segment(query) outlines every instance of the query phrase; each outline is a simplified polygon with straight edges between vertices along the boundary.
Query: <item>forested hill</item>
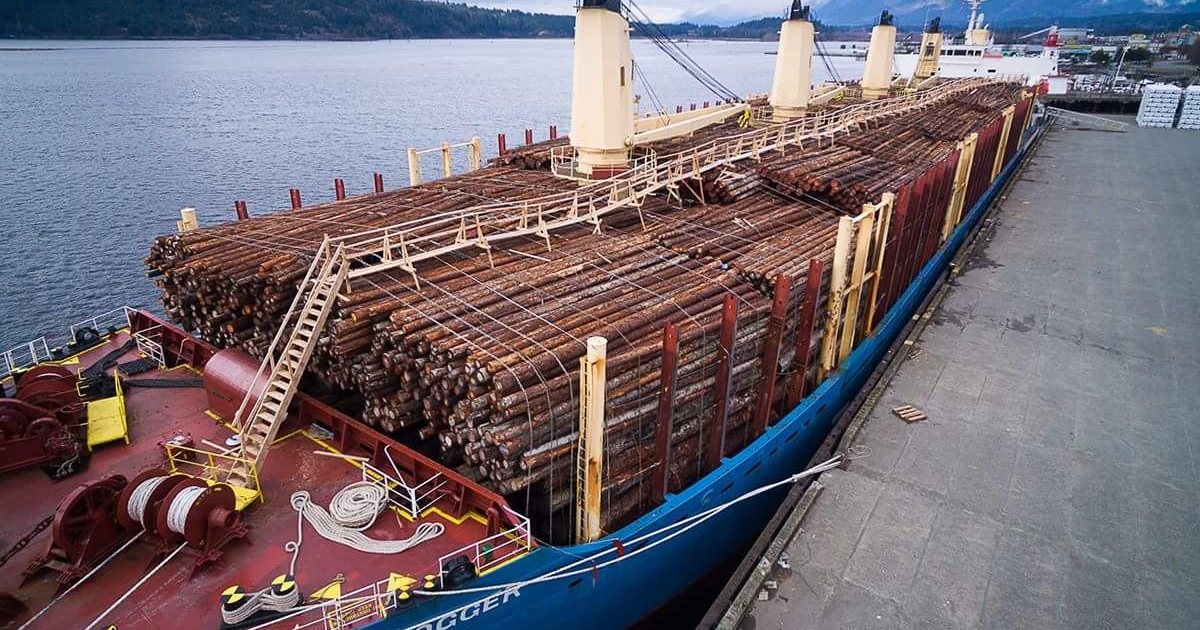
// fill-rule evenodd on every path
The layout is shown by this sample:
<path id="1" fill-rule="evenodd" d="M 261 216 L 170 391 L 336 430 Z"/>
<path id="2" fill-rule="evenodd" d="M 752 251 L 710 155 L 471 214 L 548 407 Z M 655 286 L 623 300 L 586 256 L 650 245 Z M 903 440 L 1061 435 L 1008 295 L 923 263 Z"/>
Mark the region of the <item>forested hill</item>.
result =
<path id="1" fill-rule="evenodd" d="M 310 39 L 436 38 L 441 37 L 570 37 L 573 32 L 573 16 L 533 14 L 520 11 L 488 9 L 459 4 L 410 0 L 1 0 L 0 5 L 0 37 L 49 38 L 65 37 L 130 38 Z"/>

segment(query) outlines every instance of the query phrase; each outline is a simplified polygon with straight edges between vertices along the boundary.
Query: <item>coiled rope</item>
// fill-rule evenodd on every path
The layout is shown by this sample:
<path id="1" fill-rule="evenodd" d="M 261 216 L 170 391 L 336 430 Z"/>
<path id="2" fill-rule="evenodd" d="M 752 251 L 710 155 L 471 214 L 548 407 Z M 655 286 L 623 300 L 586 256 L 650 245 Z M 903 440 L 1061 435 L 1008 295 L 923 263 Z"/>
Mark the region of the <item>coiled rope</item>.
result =
<path id="1" fill-rule="evenodd" d="M 386 507 L 387 503 L 387 495 L 385 489 L 373 483 L 363 481 L 349 485 L 335 495 L 332 499 L 329 506 L 329 515 L 341 526 L 358 531 L 363 531 L 369 528 Z"/>
<path id="2" fill-rule="evenodd" d="M 188 514 L 196 501 L 208 488 L 207 486 L 195 486 L 184 488 L 176 495 L 168 509 L 167 518 L 167 525 L 170 530 L 179 534 L 184 534 Z"/>
<path id="3" fill-rule="evenodd" d="M 145 480 L 134 489 L 130 496 L 126 509 L 127 513 L 131 519 L 139 523 L 143 522 L 143 515 L 150 496 L 155 489 L 168 478 L 165 476 L 153 477 Z"/>
<path id="4" fill-rule="evenodd" d="M 289 573 L 295 574 L 295 567 L 303 537 L 303 524 L 306 520 L 323 538 L 366 553 L 379 554 L 393 554 L 400 553 L 444 534 L 445 526 L 440 523 L 420 523 L 413 535 L 406 539 L 390 540 L 373 539 L 361 533 L 372 526 L 378 516 L 387 507 L 387 493 L 385 489 L 369 481 L 363 481 L 348 485 L 336 494 L 331 501 L 329 511 L 312 502 L 309 491 L 295 491 L 290 500 L 292 507 L 298 512 L 297 527 L 297 539 L 286 544 L 284 549 L 293 553 Z"/>
<path id="5" fill-rule="evenodd" d="M 286 612 L 298 606 L 301 602 L 300 590 L 293 581 L 283 593 L 275 586 L 261 590 L 249 595 L 241 604 L 231 609 L 227 606 L 222 606 L 221 615 L 224 623 L 231 626 L 241 624 L 260 611 Z"/>

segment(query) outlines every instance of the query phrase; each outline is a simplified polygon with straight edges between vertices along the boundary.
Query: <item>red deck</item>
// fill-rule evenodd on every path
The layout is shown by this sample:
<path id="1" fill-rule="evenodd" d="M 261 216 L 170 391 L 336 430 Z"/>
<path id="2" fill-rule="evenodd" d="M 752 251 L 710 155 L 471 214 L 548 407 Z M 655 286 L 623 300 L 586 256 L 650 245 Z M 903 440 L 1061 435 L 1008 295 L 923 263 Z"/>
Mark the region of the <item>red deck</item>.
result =
<path id="1" fill-rule="evenodd" d="M 391 465 L 382 455 L 384 445 L 410 485 L 440 473 L 447 484 L 432 510 L 423 510 L 420 520 L 445 524 L 445 532 L 439 537 L 396 555 L 370 555 L 323 539 L 306 523 L 295 574 L 302 593 L 308 594 L 341 577 L 343 594 L 387 578 L 393 572 L 417 578 L 438 571 L 438 558 L 512 526 L 502 499 L 450 471 L 303 395 L 298 395 L 287 424 L 282 429 L 261 473 L 265 503 L 253 503 L 244 513 L 251 530 L 248 539 L 231 543 L 220 566 L 210 566 L 191 576 L 193 561 L 186 551 L 173 559 L 99 624 L 100 629 L 114 623 L 122 630 L 174 628 L 212 629 L 221 626 L 219 593 L 235 584 L 250 592 L 268 587 L 273 577 L 287 573 L 291 555 L 283 546 L 296 538 L 298 515 L 288 500 L 294 491 L 309 490 L 315 503 L 326 507 L 334 493 L 363 477 L 359 467 L 346 459 L 313 454 L 337 447 L 350 454 L 371 458 L 377 468 L 393 475 Z M 55 483 L 36 467 L 0 477 L 0 552 L 6 550 L 55 509 L 61 499 L 76 486 L 116 472 L 131 478 L 144 467 L 168 465 L 160 442 L 181 434 L 192 435 L 198 449 L 214 450 L 200 440 L 221 444 L 233 431 L 206 413 L 208 406 L 204 388 L 126 388 L 131 445 L 119 442 L 97 447 L 85 472 Z M 40 618 L 30 629 L 83 628 L 158 563 L 151 545 L 138 541 Z M 22 572 L 29 560 L 44 551 L 51 535 L 48 529 L 0 569 L 0 592 L 13 595 L 29 608 L 18 619 L 15 628 L 52 600 L 58 587 L 53 571 L 44 571 L 22 585 Z M 417 527 L 395 510 L 386 510 L 366 534 L 377 539 L 409 538 Z M 79 368 L 87 366 L 130 338 L 125 332 L 81 355 Z M 168 370 L 154 370 L 129 378 L 198 378 L 191 367 L 183 366 Z M 314 420 L 334 430 L 335 437 L 328 442 L 317 441 L 306 430 Z M 178 354 L 191 355 L 197 363 L 204 363 L 213 351 L 198 343 Z M 121 362 L 139 358 L 133 350 Z"/>

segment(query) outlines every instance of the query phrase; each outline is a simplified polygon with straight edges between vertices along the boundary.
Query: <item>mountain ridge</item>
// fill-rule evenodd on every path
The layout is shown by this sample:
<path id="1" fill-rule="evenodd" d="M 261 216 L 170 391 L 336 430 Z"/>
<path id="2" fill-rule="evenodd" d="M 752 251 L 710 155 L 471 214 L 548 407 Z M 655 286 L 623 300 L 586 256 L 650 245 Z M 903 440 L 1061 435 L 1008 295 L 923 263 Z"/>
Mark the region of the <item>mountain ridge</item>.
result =
<path id="1" fill-rule="evenodd" d="M 347 39 L 572 37 L 574 25 L 573 16 L 476 7 L 464 4 L 409 0 L 171 0 L 9 0 L 0 4 L 0 38 L 261 39 Z M 1056 22 L 1063 26 L 1103 25 L 1103 30 L 1128 33 L 1132 29 L 1174 29 L 1185 20 L 1200 22 L 1200 13 L 1184 13 L 1196 0 L 1069 0 L 1049 4 L 1038 0 L 991 0 L 984 5 L 985 21 L 997 28 L 1028 26 L 1038 28 Z M 670 36 L 752 39 L 773 38 L 777 32 L 779 16 L 744 16 L 737 22 L 721 17 L 734 5 L 710 4 L 703 10 L 684 16 L 684 22 L 659 25 Z M 873 24 L 882 5 L 878 0 L 817 0 L 813 13 L 825 32 L 846 31 L 848 25 L 863 27 Z M 958 0 L 902 0 L 890 4 L 900 26 L 917 29 L 926 19 L 939 15 L 947 27 L 961 27 L 968 19 Z M 1154 11 L 1093 14 L 1097 7 L 1118 8 L 1154 4 Z"/>
<path id="2" fill-rule="evenodd" d="M 1124 14 L 1153 14 L 1170 15 L 1197 11 L 1195 0 L 1059 0 L 1052 2 L 1041 0 L 987 0 L 980 9 L 986 23 L 999 26 L 1040 20 L 1048 25 L 1052 21 L 1072 18 L 1094 18 Z M 827 23 L 839 25 L 870 25 L 876 21 L 882 8 L 887 8 L 897 19 L 898 24 L 908 26 L 919 25 L 934 17 L 941 17 L 943 23 L 966 24 L 970 11 L 961 0 L 899 0 L 882 3 L 878 0 L 818 0 L 813 3 L 813 15 Z"/>

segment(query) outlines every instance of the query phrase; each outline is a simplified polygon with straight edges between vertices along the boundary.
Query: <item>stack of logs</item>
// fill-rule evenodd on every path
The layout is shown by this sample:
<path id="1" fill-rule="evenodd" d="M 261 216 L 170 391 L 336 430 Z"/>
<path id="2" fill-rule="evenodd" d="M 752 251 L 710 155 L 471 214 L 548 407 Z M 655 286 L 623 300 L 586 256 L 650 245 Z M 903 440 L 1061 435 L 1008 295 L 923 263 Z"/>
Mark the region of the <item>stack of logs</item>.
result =
<path id="1" fill-rule="evenodd" d="M 470 207 L 492 198 L 517 199 L 534 198 L 550 192 L 569 189 L 571 184 L 548 174 L 509 168 L 489 168 L 462 176 L 379 194 L 352 197 L 343 201 L 231 223 L 156 239 L 145 262 L 150 276 L 158 277 L 166 312 L 184 328 L 221 347 L 240 346 L 254 355 L 266 349 L 294 295 L 295 285 L 306 273 L 312 254 L 325 234 L 332 236 L 368 230 L 434 214 Z M 359 338 L 357 348 L 367 347 Z"/>
<path id="2" fill-rule="evenodd" d="M 490 165 L 497 166 L 510 166 L 530 170 L 549 170 L 552 154 L 552 149 L 569 145 L 569 139 L 565 136 L 557 138 L 529 144 L 512 149 L 508 149 L 500 155 L 488 161 Z"/>
<path id="3" fill-rule="evenodd" d="M 877 201 L 882 193 L 896 190 L 935 163 L 949 155 L 956 143 L 977 127 L 982 114 L 995 113 L 1014 101 L 1016 88 L 1010 85 L 1000 84 L 981 88 L 938 107 L 918 111 L 882 126 L 838 138 L 807 151 L 766 161 L 757 169 L 775 190 L 786 194 L 821 199 L 847 214 L 857 214 L 863 204 Z"/>
<path id="4" fill-rule="evenodd" d="M 334 308 L 309 365 L 309 372 L 361 403 L 363 421 L 414 444 L 437 447 L 441 459 L 505 495 L 532 488 L 555 509 L 570 504 L 578 411 L 578 363 L 590 334 L 609 339 L 604 527 L 627 522 L 653 504 L 648 481 L 658 463 L 654 452 L 664 324 L 678 326 L 679 357 L 668 486 L 674 492 L 706 473 L 702 452 L 713 411 L 722 313 L 730 296 L 737 308 L 724 452 L 733 453 L 753 436 L 748 429 L 762 381 L 767 324 L 777 276 L 789 277 L 793 287 L 803 286 L 810 260 L 831 261 L 839 210 L 848 213 L 920 173 L 926 163 L 951 150 L 954 141 L 990 119 L 1012 99 L 1012 90 L 984 89 L 934 112 L 930 109 L 835 141 L 832 145 L 765 157 L 758 164 L 711 172 L 695 187 L 710 205 L 681 207 L 663 195 L 645 200 L 641 210 L 606 216 L 600 235 L 585 229 L 553 234 L 549 250 L 544 239 L 517 239 L 497 245 L 490 255 L 473 250 L 421 263 L 419 288 L 406 274 L 382 272 L 353 281 L 351 294 Z M 269 344 L 323 235 L 337 236 L 499 200 L 528 199 L 574 186 L 543 171 L 548 147 L 562 139 L 508 157 L 504 163 L 448 180 L 158 238 L 145 262 L 151 275 L 158 276 L 167 312 L 174 320 L 220 347 L 239 346 L 259 357 Z M 781 413 L 790 368 L 815 365 L 820 321 L 807 349 L 792 350 L 800 338 L 796 314 L 803 291 L 791 291 L 771 409 Z M 824 274 L 816 302 L 824 299 L 829 273 Z M 703 132 L 693 142 L 709 141 Z"/>

